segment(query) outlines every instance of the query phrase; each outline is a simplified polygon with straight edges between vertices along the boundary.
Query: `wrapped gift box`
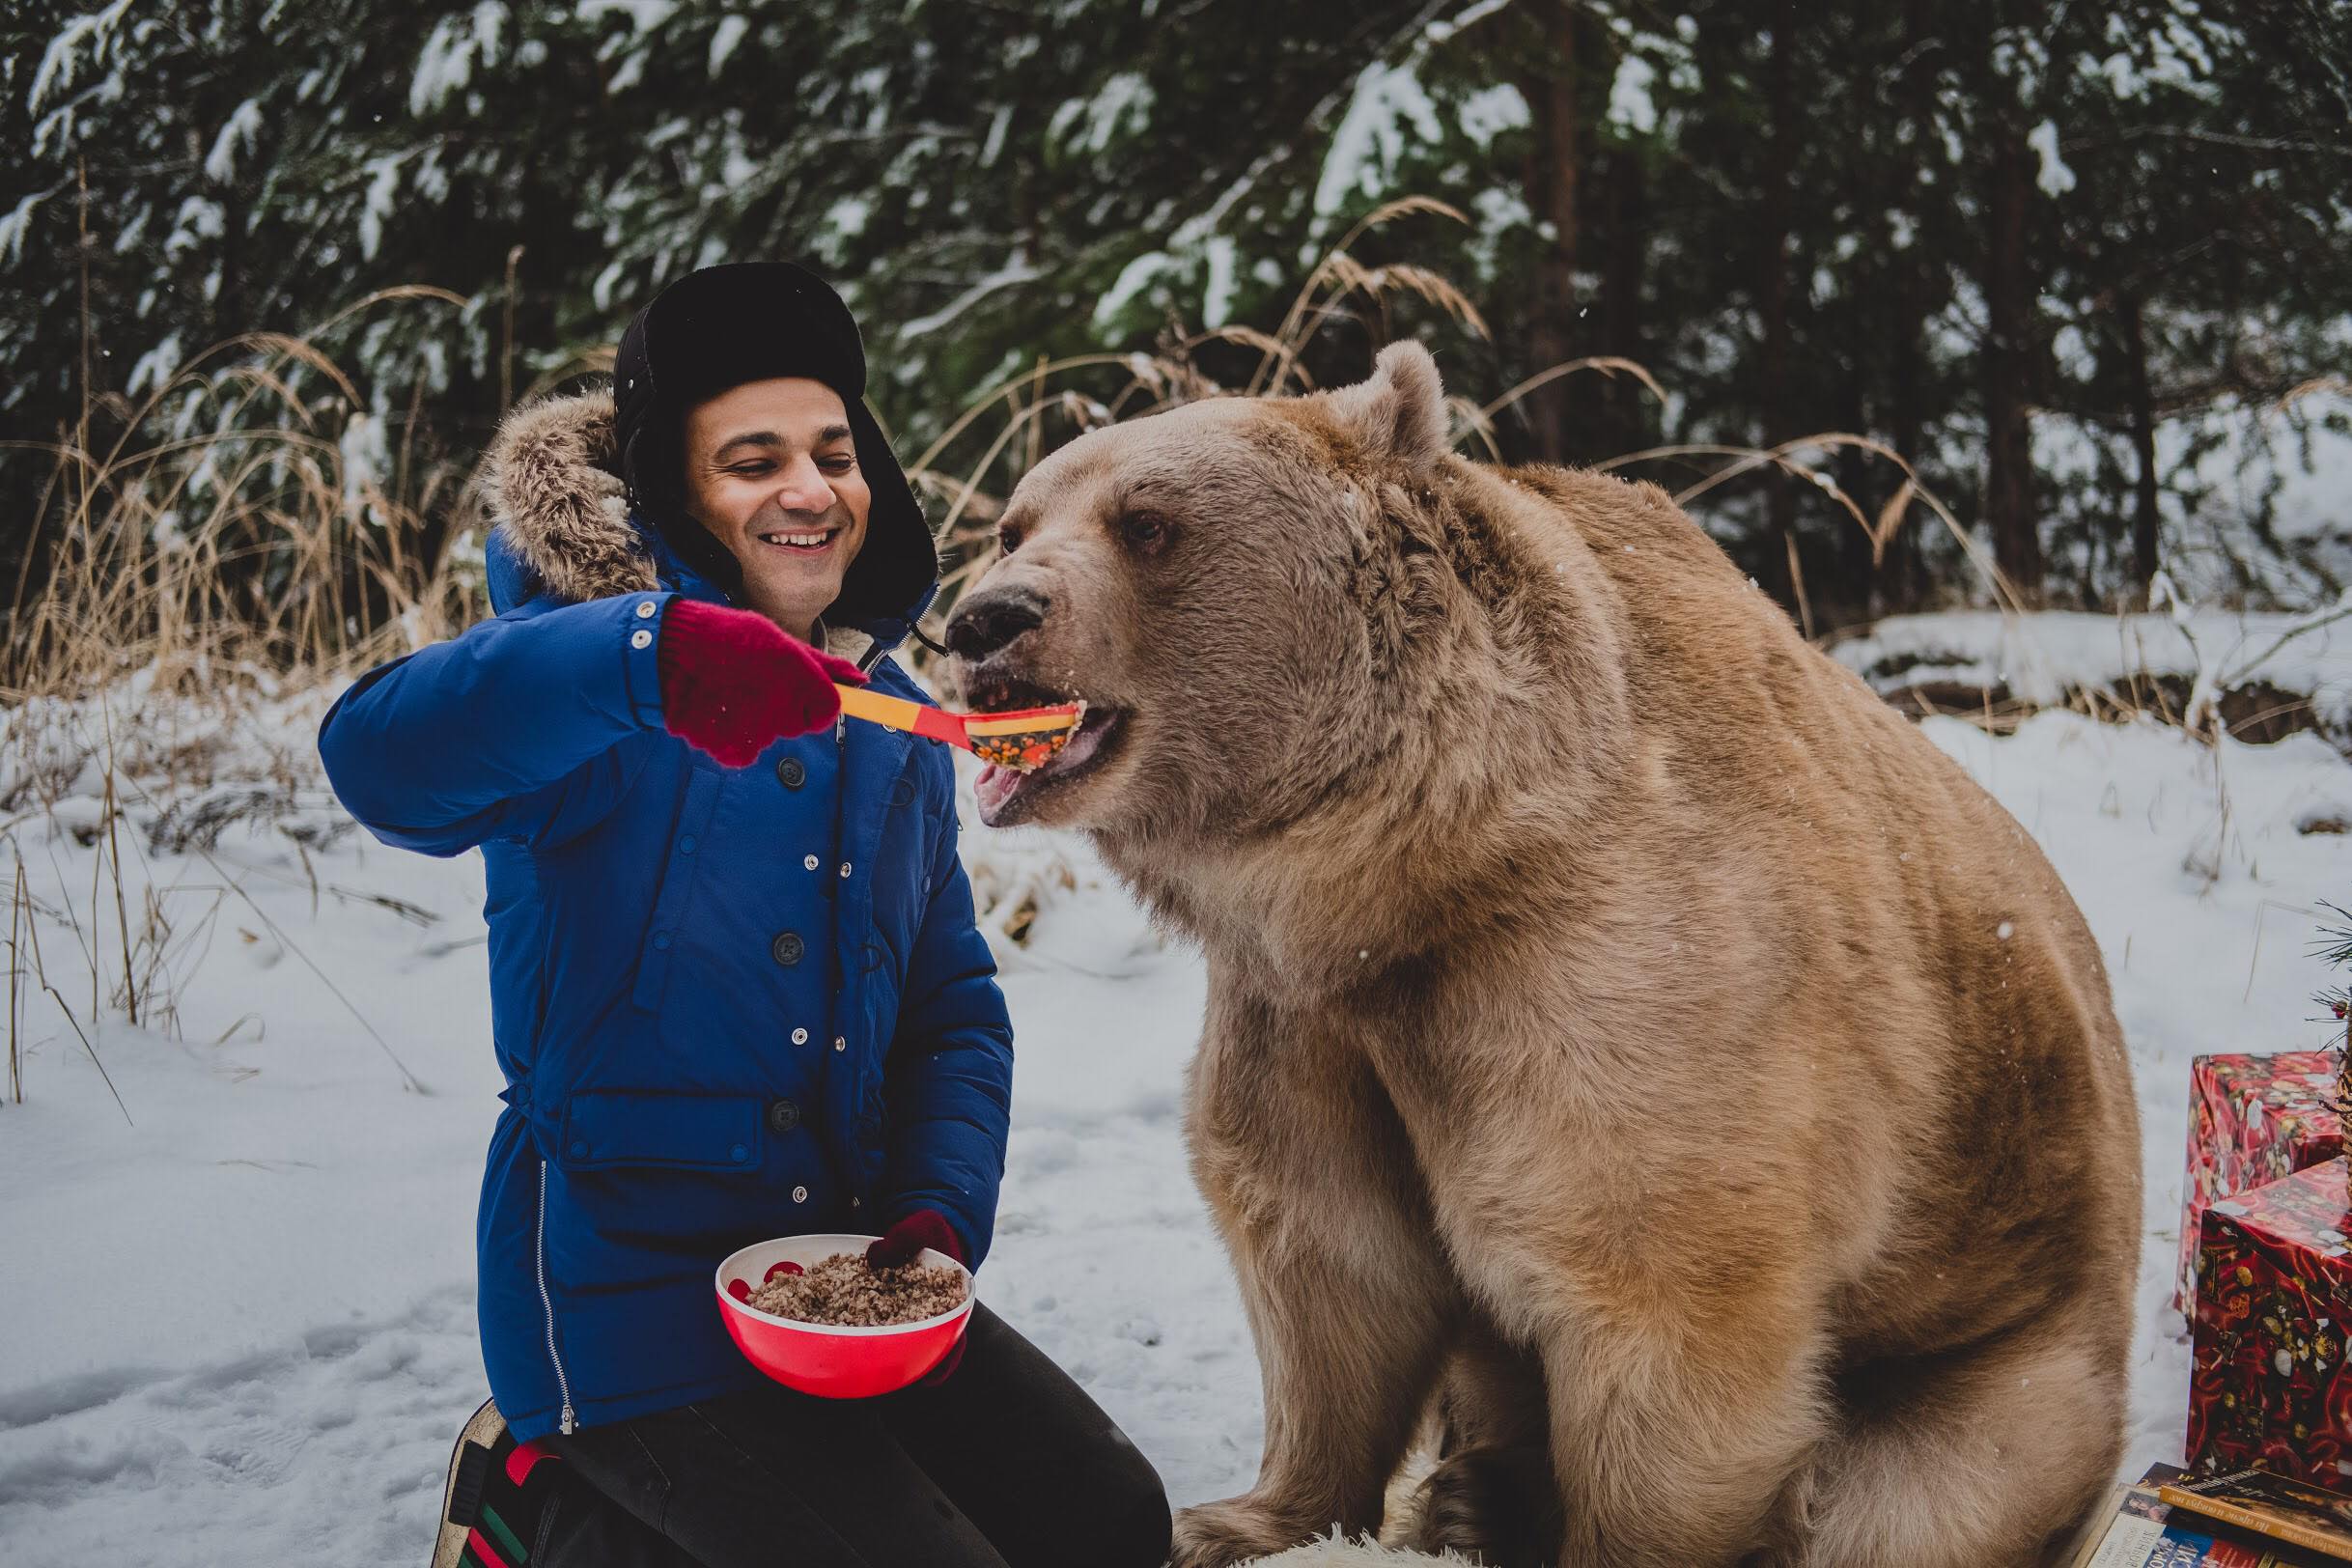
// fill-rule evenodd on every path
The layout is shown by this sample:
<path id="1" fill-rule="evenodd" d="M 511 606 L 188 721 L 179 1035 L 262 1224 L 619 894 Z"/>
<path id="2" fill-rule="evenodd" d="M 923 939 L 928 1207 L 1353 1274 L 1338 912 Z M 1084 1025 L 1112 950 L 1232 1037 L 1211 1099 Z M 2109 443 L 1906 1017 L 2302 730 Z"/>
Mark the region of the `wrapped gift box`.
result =
<path id="1" fill-rule="evenodd" d="M 2344 1153 L 2340 1119 L 2329 1105 L 2337 1080 L 2337 1056 L 2331 1052 L 2293 1052 L 2274 1055 L 2221 1054 L 2196 1057 L 2192 1067 L 2191 1111 L 2177 1304 L 2185 1314 L 2195 1297 L 2199 1217 L 2213 1200 L 2255 1188 Z"/>
<path id="2" fill-rule="evenodd" d="M 2341 1490 L 2352 1480 L 2352 1371 L 2346 1371 L 2346 1328 L 2352 1325 L 2352 1198 L 2348 1196 L 2346 1161 L 2338 1158 L 2248 1191 L 2216 1200 L 2202 1216 L 2198 1290 L 2192 1321 L 2194 1351 L 2187 1442 L 2190 1470 L 2200 1477 L 2254 1466 Z"/>

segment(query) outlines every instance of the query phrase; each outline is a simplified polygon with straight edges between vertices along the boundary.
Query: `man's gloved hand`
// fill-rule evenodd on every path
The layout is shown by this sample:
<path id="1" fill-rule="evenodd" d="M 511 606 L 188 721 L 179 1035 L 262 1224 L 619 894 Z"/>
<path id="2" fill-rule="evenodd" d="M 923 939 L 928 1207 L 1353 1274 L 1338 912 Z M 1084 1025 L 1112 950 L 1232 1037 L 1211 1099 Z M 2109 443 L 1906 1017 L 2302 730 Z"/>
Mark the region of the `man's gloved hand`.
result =
<path id="1" fill-rule="evenodd" d="M 657 656 L 666 729 L 729 767 L 747 767 L 775 740 L 815 732 L 833 722 L 841 708 L 834 682 L 862 685 L 866 677 L 853 664 L 804 644 L 757 612 L 681 598 L 671 602 L 663 617 Z"/>
<path id="2" fill-rule="evenodd" d="M 936 1209 L 914 1209 L 890 1225 L 882 1236 L 869 1245 L 866 1255 L 870 1268 L 895 1267 L 910 1262 L 925 1247 L 936 1249 L 968 1268 L 968 1259 L 951 1224 Z M 939 1364 L 918 1381 L 915 1386 L 930 1386 L 943 1382 L 960 1366 L 966 1336 L 961 1333 Z"/>

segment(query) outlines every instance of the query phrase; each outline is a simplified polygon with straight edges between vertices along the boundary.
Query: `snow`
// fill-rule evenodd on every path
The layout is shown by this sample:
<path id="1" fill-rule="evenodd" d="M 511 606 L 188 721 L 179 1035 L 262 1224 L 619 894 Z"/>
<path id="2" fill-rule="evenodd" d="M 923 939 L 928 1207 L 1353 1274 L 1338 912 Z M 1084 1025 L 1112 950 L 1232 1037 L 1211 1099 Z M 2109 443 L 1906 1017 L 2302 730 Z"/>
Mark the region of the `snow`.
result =
<path id="1" fill-rule="evenodd" d="M 1065 100 L 1049 120 L 1048 140 L 1059 140 L 1075 126 L 1079 128 L 1071 145 L 1076 149 L 1098 154 L 1107 149 L 1117 137 L 1146 129 L 1155 95 L 1147 79 L 1138 72 L 1120 71 L 1107 78 L 1090 98 Z"/>
<path id="2" fill-rule="evenodd" d="M 2044 193 L 2053 197 L 2061 196 L 2072 190 L 2076 183 L 2076 177 L 2060 155 L 2058 129 L 2053 121 L 2043 120 L 2027 137 L 2028 145 L 2040 158 L 2036 183 Z"/>
<path id="3" fill-rule="evenodd" d="M 2326 609 L 2305 613 L 2200 611 L 2117 615 L 2052 611 L 2022 615 L 1978 611 L 1890 617 L 1830 648 L 1832 655 L 1886 694 L 1928 682 L 1958 684 L 1991 691 L 2004 686 L 2015 698 L 2037 705 L 2058 705 L 2086 690 L 2113 691 L 2136 676 L 2208 677 L 2224 690 L 2258 681 L 2310 698 L 2316 717 L 2335 734 L 2352 733 L 2352 614 Z"/>
<path id="4" fill-rule="evenodd" d="M 1508 83 L 1497 83 L 1480 88 L 1464 98 L 1456 109 L 1456 122 L 1462 131 L 1481 148 L 1489 146 L 1496 135 L 1507 130 L 1524 128 L 1531 125 L 1531 115 L 1524 96 L 1517 87 Z"/>
<path id="5" fill-rule="evenodd" d="M 1628 52 L 1620 58 L 1612 82 L 1607 118 L 1610 124 L 1638 134 L 1646 135 L 1655 131 L 1658 119 L 1652 93 L 1656 78 L 1656 69 L 1638 53 Z"/>
<path id="6" fill-rule="evenodd" d="M 1235 283 L 1236 244 L 1230 237 L 1218 236 L 1210 239 L 1205 247 L 1207 269 L 1200 322 L 1204 328 L 1215 329 L 1224 325 L 1230 315 Z"/>
<path id="7" fill-rule="evenodd" d="M 134 363 L 126 385 L 126 396 L 137 399 L 144 389 L 152 388 L 159 392 L 166 386 L 183 359 L 181 335 L 174 331 L 146 352 Z"/>
<path id="8" fill-rule="evenodd" d="M 384 221 L 393 214 L 398 193 L 402 167 L 409 154 L 400 153 L 375 155 L 362 168 L 368 182 L 359 222 L 360 238 L 363 256 L 373 260 L 380 246 Z"/>
<path id="9" fill-rule="evenodd" d="M 499 1083 L 490 1048 L 478 855 L 443 860 L 385 849 L 349 823 L 318 779 L 312 737 L 328 691 L 248 700 L 228 715 L 141 702 L 136 680 L 114 702 L 110 728 L 137 777 L 175 753 L 214 777 L 174 798 L 182 835 L 210 819 L 216 844 L 178 851 L 148 842 L 154 804 L 126 784 L 130 819 L 100 834 L 101 768 L 83 754 L 101 720 L 48 703 L 0 714 L 0 890 L 22 869 L 50 993 L 19 994 L 24 1103 L 0 1107 L 0 1249 L 19 1262 L 0 1277 L 0 1533 L 13 1568 L 116 1559 L 177 1568 L 256 1559 L 408 1564 L 424 1551 L 454 1430 L 484 1393 L 471 1308 L 473 1206 Z M 979 1280 L 982 1297 L 1076 1375 L 1154 1460 L 1180 1506 L 1246 1486 L 1261 1439 L 1257 1370 L 1231 1274 L 1185 1166 L 1177 1107 L 1207 986 L 1197 955 L 1162 942 L 1080 839 L 967 827 L 966 853 L 1020 1034 L 1012 1141 L 994 1250 Z M 2126 1471 L 2179 1455 L 2189 1353 L 2170 1305 L 2190 1056 L 2203 1051 L 2313 1049 L 2330 1033 L 2308 999 L 2327 979 L 2309 938 L 2352 874 L 2352 837 L 2300 832 L 2319 817 L 2352 818 L 2352 766 L 2311 735 L 2262 748 L 2048 712 L 2000 740 L 1951 718 L 1925 727 L 2044 844 L 2103 944 L 2138 1075 L 2148 1187 Z M 90 951 L 108 992 L 122 971 L 109 838 L 120 840 L 133 943 L 150 895 L 171 924 L 138 1027 L 91 998 Z M 1894 640 L 2006 658 L 1991 633 L 1959 625 L 1893 630 Z M 2104 643 L 2053 627 L 2041 640 L 2093 668 Z"/>
<path id="10" fill-rule="evenodd" d="M 748 18 L 738 14 L 729 14 L 722 17 L 714 31 L 709 46 L 708 72 L 714 79 L 718 75 L 748 31 L 750 24 Z"/>
<path id="11" fill-rule="evenodd" d="M 481 0 L 468 14 L 445 16 L 435 25 L 422 48 L 410 82 L 409 106 L 411 113 L 421 117 L 439 107 L 453 94 L 467 86 L 476 65 L 493 65 L 499 57 L 501 36 L 508 18 L 506 7 L 498 0 Z"/>
<path id="12" fill-rule="evenodd" d="M 31 229 L 33 217 L 40 205 L 63 187 L 53 186 L 46 190 L 32 192 L 22 197 L 5 216 L 0 216 L 0 257 L 12 266 L 20 261 L 25 238 Z"/>
<path id="13" fill-rule="evenodd" d="M 1127 262 L 1111 285 L 1098 299 L 1093 310 L 1091 320 L 1098 327 L 1110 324 L 1134 297 L 1162 274 L 1173 269 L 1177 264 L 1166 252 L 1154 250 L 1137 255 Z"/>
<path id="14" fill-rule="evenodd" d="M 937 310 L 926 315 L 905 321 L 897 329 L 900 343 L 910 343 L 952 322 L 967 309 L 988 295 L 1002 289 L 1032 281 L 1041 275 L 1040 269 L 1028 260 L 1022 251 L 1016 249 L 999 266 L 972 281 L 953 298 Z"/>
<path id="15" fill-rule="evenodd" d="M 103 58 L 115 30 L 130 8 L 131 0 L 117 0 L 103 11 L 72 16 L 46 45 L 27 98 L 27 111 L 38 111 L 52 91 L 69 89 L 76 78 L 82 60 L 78 57 L 86 44 L 92 64 Z"/>
<path id="16" fill-rule="evenodd" d="M 625 15 L 632 25 L 629 38 L 633 39 L 661 28 L 677 10 L 675 0 L 580 0 L 573 13 L 579 21 L 596 25 L 611 14 Z"/>
<path id="17" fill-rule="evenodd" d="M 1388 180 L 1412 137 L 1428 146 L 1442 141 L 1442 131 L 1434 105 L 1411 63 L 1394 67 L 1377 59 L 1362 70 L 1322 166 L 1311 206 L 1318 215 L 1332 214 L 1358 196 L 1378 199 L 1388 188 Z"/>
<path id="18" fill-rule="evenodd" d="M 1009 102 L 999 105 L 993 114 L 978 158 L 979 165 L 984 168 L 993 166 L 1001 153 L 1012 117 L 1013 107 Z"/>
<path id="19" fill-rule="evenodd" d="M 368 411 L 353 412 L 338 444 L 343 479 L 342 487 L 346 516 L 358 516 L 372 525 L 381 527 L 385 518 L 378 502 L 393 469 L 389 429 L 381 416 Z"/>
<path id="20" fill-rule="evenodd" d="M 240 103 L 222 126 L 207 157 L 204 167 L 207 178 L 217 183 L 226 183 L 234 179 L 237 155 L 240 146 L 250 149 L 258 138 L 262 123 L 261 107 L 258 100 L 248 98 Z"/>
<path id="21" fill-rule="evenodd" d="M 1511 0 L 1477 0 L 1453 17 L 1433 20 L 1423 29 L 1422 40 L 1423 44 L 1439 44 L 1466 28 L 1506 7 Z"/>

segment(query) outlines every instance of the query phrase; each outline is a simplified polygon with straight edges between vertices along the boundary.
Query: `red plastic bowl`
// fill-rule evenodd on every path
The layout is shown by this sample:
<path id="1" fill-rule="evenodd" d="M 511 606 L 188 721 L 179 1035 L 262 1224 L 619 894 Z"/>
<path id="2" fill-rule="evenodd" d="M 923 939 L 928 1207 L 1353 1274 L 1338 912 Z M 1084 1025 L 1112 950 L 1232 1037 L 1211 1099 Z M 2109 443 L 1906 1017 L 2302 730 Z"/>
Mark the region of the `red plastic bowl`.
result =
<path id="1" fill-rule="evenodd" d="M 973 1302 L 970 1273 L 946 1254 L 927 1248 L 916 1255 L 918 1263 L 955 1268 L 965 1280 L 965 1300 L 949 1312 L 909 1324 L 872 1327 L 823 1326 L 783 1318 L 752 1307 L 730 1293 L 732 1283 L 755 1290 L 781 1265 L 791 1263 L 805 1269 L 841 1252 L 862 1253 L 875 1237 L 844 1234 L 813 1234 L 781 1238 L 748 1246 L 729 1256 L 715 1271 L 717 1300 L 728 1331 L 747 1358 L 771 1379 L 802 1392 L 831 1398 L 867 1398 L 904 1388 L 935 1368 L 965 1331 Z"/>

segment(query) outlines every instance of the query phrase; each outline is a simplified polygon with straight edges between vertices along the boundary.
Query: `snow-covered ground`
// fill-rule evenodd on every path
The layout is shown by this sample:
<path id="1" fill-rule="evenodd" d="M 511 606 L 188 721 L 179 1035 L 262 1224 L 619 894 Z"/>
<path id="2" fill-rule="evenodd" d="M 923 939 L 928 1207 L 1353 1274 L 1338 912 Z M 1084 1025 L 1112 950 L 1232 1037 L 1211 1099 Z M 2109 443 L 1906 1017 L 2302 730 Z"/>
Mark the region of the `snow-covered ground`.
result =
<path id="1" fill-rule="evenodd" d="M 2218 695 L 2255 684 L 2306 699 L 2320 729 L 2337 740 L 2352 739 L 2352 594 L 2332 606 L 2302 614 L 2204 610 L 2116 615 L 2058 611 L 2015 615 L 1984 609 L 1890 617 L 1834 644 L 1828 651 L 1885 695 L 1925 686 L 1960 688 L 1997 702 L 2013 699 L 2037 706 L 2064 705 L 2086 691 L 2117 692 L 2142 677 L 2208 686 Z"/>
<path id="2" fill-rule="evenodd" d="M 479 857 L 437 861 L 379 847 L 307 791 L 281 823 L 232 825 L 208 854 L 146 850 L 138 797 L 122 833 L 126 906 L 71 829 L 97 821 L 94 771 L 57 808 L 5 825 L 20 854 L 52 996 L 23 999 L 23 1104 L 0 1111 L 0 1558 L 18 1568 L 109 1560 L 196 1568 L 251 1560 L 407 1565 L 423 1558 L 454 1427 L 484 1394 L 471 1308 L 471 1229 L 480 1161 L 496 1106 L 481 939 Z M 1041 910 L 1026 945 L 1004 952 L 1020 1051 L 1010 1168 L 982 1296 L 1078 1376 L 1156 1461 L 1180 1505 L 1241 1489 L 1253 1472 L 1261 1426 L 1255 1368 L 1238 1297 L 1183 1162 L 1176 1106 L 1205 986 L 1195 957 L 1164 946 L 1080 845 L 1036 833 L 994 837 L 973 829 L 966 854 L 1000 916 L 1034 894 Z M 1929 730 L 2047 847 L 2104 944 L 2139 1073 L 2149 1188 L 2128 1471 L 2179 1455 L 2188 1349 L 2171 1307 L 2188 1058 L 2201 1050 L 2313 1049 L 2329 1034 L 2310 997 L 2327 977 L 2308 950 L 2325 899 L 2352 903 L 2352 837 L 2299 829 L 2352 819 L 2352 766 L 2314 737 L 2208 752 L 2173 729 L 2110 726 L 2052 712 L 2001 740 L 1945 718 Z M 137 934 L 149 885 L 171 920 L 177 1031 L 133 1026 L 91 998 L 87 950 L 118 975 L 121 922 Z M 276 710 L 284 756 L 306 754 L 316 701 Z M 16 874 L 0 847 L 0 890 Z"/>

